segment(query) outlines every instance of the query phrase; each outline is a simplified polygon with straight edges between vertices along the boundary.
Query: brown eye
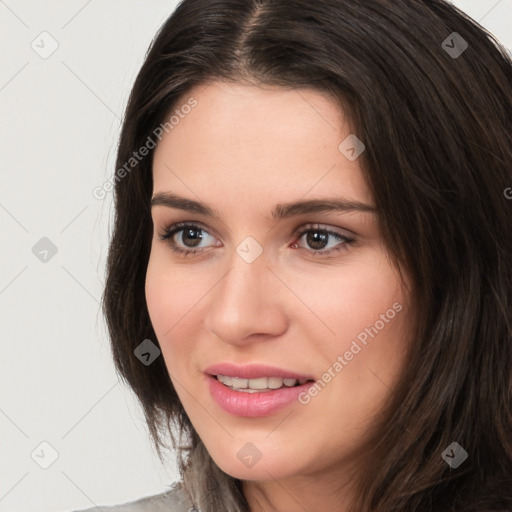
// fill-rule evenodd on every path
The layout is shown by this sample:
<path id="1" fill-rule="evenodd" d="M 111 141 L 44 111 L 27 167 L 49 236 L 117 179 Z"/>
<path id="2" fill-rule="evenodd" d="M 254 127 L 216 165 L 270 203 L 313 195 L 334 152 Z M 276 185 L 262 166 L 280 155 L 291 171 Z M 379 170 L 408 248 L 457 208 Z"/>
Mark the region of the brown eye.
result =
<path id="1" fill-rule="evenodd" d="M 169 244 L 174 252 L 186 255 L 193 253 L 198 253 L 207 247 L 199 247 L 202 241 L 207 239 L 209 235 L 207 231 L 195 224 L 179 223 L 170 226 L 164 229 L 163 233 L 159 234 L 159 238 Z"/>
<path id="2" fill-rule="evenodd" d="M 185 244 L 188 247 L 194 248 L 199 245 L 201 241 L 204 237 L 202 230 L 192 227 L 187 228 L 182 228 L 174 234 L 181 233 L 181 242 Z"/>
<path id="3" fill-rule="evenodd" d="M 302 230 L 298 235 L 299 240 L 303 239 L 306 246 L 305 248 L 315 256 L 319 255 L 320 256 L 343 250 L 347 248 L 347 246 L 355 242 L 355 239 L 334 231 L 316 226 L 311 228 Z M 298 246 L 297 241 L 293 246 Z"/>

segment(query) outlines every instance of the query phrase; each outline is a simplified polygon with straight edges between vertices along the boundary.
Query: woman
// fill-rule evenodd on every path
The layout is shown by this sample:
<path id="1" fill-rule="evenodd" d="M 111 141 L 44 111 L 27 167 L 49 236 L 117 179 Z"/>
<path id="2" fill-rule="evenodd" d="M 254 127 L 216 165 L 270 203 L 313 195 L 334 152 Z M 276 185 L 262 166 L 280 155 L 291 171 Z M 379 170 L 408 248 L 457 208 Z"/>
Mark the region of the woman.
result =
<path id="1" fill-rule="evenodd" d="M 512 185 L 512 68 L 510 58 L 491 36 L 451 5 L 441 0 L 229 0 L 185 0 L 165 23 L 153 43 L 135 83 L 126 112 L 117 158 L 115 227 L 110 248 L 104 304 L 117 369 L 139 397 L 155 445 L 161 458 L 168 431 L 179 457 L 182 480 L 165 493 L 112 510 L 290 511 L 395 512 L 512 510 L 512 326 L 510 318 L 512 287 L 512 204 L 507 193 Z"/>

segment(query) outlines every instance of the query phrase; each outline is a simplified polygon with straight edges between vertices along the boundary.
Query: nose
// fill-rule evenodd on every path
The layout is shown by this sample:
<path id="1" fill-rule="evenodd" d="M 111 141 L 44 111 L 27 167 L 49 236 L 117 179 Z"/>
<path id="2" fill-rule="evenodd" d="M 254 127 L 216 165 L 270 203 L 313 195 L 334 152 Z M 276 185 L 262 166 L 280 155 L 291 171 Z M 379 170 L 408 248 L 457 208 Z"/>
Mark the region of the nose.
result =
<path id="1" fill-rule="evenodd" d="M 250 343 L 256 340 L 263 340 L 283 334 L 287 328 L 287 322 L 286 309 L 283 302 L 286 298 L 286 289 L 268 266 L 264 253 L 251 263 L 247 263 L 235 251 L 230 261 L 231 267 L 209 295 L 210 301 L 205 320 L 205 328 L 216 335 L 226 343 L 234 345 L 242 345 Z"/>

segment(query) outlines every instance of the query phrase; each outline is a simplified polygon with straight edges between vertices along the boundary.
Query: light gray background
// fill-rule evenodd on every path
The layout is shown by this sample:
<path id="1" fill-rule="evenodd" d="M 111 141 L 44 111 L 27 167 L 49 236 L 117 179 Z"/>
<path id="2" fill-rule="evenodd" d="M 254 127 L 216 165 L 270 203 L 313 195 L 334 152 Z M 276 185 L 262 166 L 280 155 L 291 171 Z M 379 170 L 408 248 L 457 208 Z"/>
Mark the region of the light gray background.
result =
<path id="1" fill-rule="evenodd" d="M 0 512 L 56 512 L 125 502 L 162 491 L 178 477 L 173 460 L 163 469 L 150 445 L 143 415 L 131 392 L 119 382 L 113 368 L 104 324 L 99 309 L 112 208 L 111 193 L 103 200 L 94 199 L 91 190 L 107 181 L 114 171 L 115 152 L 122 114 L 132 85 L 152 37 L 177 4 L 175 0 L 57 0 L 50 2 L 19 0 L 0 0 L 0 100 L 1 116 L 0 131 L 1 164 L 0 213 L 2 241 L 0 283 L 1 336 L 0 407 Z M 454 2 L 512 49 L 512 0 L 459 0 Z M 57 247 L 57 253 L 43 262 L 32 253 L 33 246 L 45 236 Z M 58 44 L 58 49 L 45 59 L 32 48 L 33 43 L 41 54 L 51 49 L 52 39 L 39 35 L 46 30 Z M 46 470 L 38 465 L 51 462 L 51 449 L 41 443 L 48 442 L 59 455 Z"/>

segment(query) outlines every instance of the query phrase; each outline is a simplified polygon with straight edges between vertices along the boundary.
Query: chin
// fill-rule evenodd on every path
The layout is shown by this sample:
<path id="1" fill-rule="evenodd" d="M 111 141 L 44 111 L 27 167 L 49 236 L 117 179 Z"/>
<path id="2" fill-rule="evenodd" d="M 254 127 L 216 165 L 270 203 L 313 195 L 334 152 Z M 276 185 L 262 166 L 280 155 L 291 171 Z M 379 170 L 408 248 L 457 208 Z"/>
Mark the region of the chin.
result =
<path id="1" fill-rule="evenodd" d="M 250 468 L 243 466 L 237 459 L 235 462 L 231 461 L 220 461 L 222 462 L 226 462 L 226 464 L 217 464 L 222 471 L 234 478 L 246 481 L 259 481 L 280 480 L 292 476 L 292 473 L 284 468 L 282 462 L 274 464 L 267 461 L 266 463 L 261 460 L 252 467 Z"/>
<path id="2" fill-rule="evenodd" d="M 225 473 L 234 478 L 242 480 L 266 481 L 276 479 L 281 480 L 292 476 L 297 473 L 297 468 L 293 465 L 297 462 L 293 457 L 289 460 L 272 450 L 266 455 L 260 452 L 260 456 L 256 451 L 249 443 L 243 443 L 244 448 L 229 453 L 226 451 L 222 453 L 209 452 L 216 465 Z M 262 448 L 262 452 L 267 451 Z"/>

